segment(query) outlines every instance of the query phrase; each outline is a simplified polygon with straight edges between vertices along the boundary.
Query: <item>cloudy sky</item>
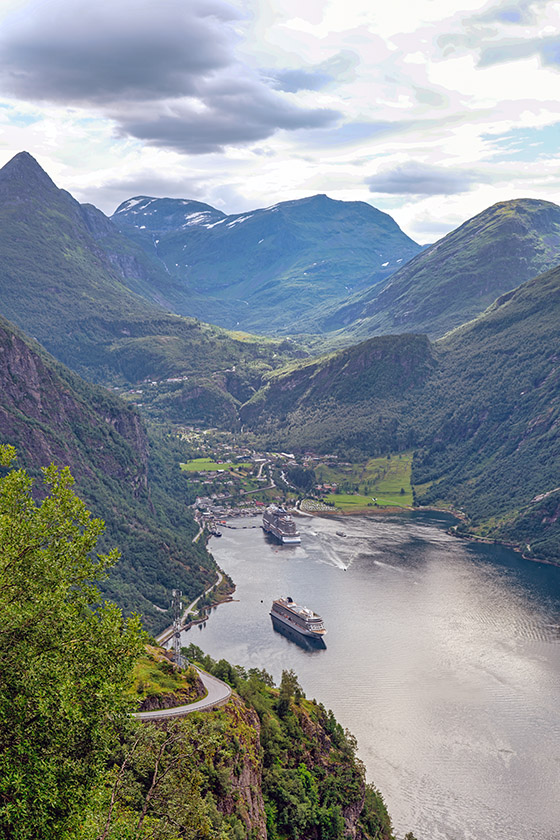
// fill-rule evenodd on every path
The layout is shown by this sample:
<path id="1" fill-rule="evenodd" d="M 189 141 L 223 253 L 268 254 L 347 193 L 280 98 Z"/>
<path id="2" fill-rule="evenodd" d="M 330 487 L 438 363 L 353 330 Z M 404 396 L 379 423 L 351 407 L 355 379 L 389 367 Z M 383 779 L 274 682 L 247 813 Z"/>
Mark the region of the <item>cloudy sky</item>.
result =
<path id="1" fill-rule="evenodd" d="M 483 3 L 477 0 L 120 0 L 0 0 L 0 165 L 23 148 L 33 154 L 59 185 L 110 214 L 121 201 L 138 194 L 195 198 L 232 213 L 321 192 L 338 199 L 367 201 L 393 215 L 406 232 L 420 242 L 431 241 L 496 201 L 527 196 L 560 202 L 560 2 L 521 0 Z"/>

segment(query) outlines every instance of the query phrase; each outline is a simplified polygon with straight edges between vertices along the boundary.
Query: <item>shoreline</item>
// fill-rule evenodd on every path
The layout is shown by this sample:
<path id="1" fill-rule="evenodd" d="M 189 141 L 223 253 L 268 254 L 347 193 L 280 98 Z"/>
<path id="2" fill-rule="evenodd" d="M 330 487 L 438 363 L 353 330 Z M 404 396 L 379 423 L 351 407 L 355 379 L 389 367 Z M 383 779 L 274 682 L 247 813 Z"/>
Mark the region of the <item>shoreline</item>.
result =
<path id="1" fill-rule="evenodd" d="M 415 507 L 409 506 L 385 506 L 381 508 L 362 508 L 349 511 L 303 511 L 297 510 L 297 514 L 321 518 L 328 518 L 334 516 L 381 516 L 385 514 L 401 513 L 405 511 L 410 512 L 425 512 L 430 511 L 450 514 L 464 524 L 468 524 L 468 517 L 464 512 L 451 508 L 441 508 L 430 506 Z M 553 566 L 560 567 L 560 562 L 527 554 L 520 545 L 495 538 L 478 535 L 472 532 L 461 533 L 454 530 L 454 525 L 446 530 L 451 536 L 468 541 L 491 545 L 502 546 L 520 554 L 524 560 Z"/>
<path id="2" fill-rule="evenodd" d="M 220 585 L 224 579 L 224 572 L 216 565 L 216 569 L 218 576 L 217 580 L 211 584 L 192 602 L 184 609 L 182 617 L 181 632 L 189 629 L 196 624 L 202 623 L 208 619 L 208 615 L 202 618 L 197 619 L 193 619 L 186 623 L 183 623 L 183 619 L 187 616 L 201 598 L 210 593 Z M 231 591 L 225 593 L 217 600 L 202 608 L 209 611 L 213 607 L 233 600 L 233 595 L 236 589 L 234 582 Z M 157 643 L 163 646 L 169 641 L 173 634 L 173 625 L 167 627 L 154 637 Z"/>

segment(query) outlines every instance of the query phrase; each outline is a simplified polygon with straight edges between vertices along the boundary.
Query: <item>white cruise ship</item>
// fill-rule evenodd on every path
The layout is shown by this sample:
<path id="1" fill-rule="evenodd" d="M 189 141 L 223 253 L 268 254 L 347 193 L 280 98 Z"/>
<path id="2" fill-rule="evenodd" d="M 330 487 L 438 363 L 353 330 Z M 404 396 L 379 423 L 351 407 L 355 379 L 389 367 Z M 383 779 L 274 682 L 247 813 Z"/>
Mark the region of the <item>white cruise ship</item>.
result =
<path id="1" fill-rule="evenodd" d="M 294 521 L 292 517 L 284 508 L 274 505 L 270 505 L 263 514 L 262 527 L 264 531 L 271 534 L 283 544 L 289 544 L 296 545 L 301 543 L 301 538 Z"/>
<path id="2" fill-rule="evenodd" d="M 272 619 L 280 622 L 290 628 L 307 637 L 321 639 L 327 632 L 324 626 L 322 618 L 317 613 L 306 607 L 301 606 L 294 602 L 292 598 L 288 596 L 285 598 L 280 598 L 273 601 L 270 613 Z"/>

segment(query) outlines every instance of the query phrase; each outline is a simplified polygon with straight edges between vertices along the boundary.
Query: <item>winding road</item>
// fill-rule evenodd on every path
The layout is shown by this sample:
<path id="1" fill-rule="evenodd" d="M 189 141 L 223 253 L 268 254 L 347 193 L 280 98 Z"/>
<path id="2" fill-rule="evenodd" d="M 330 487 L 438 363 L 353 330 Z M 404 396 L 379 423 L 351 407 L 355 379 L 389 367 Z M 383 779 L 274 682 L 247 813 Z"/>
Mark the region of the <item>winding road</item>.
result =
<path id="1" fill-rule="evenodd" d="M 226 683 L 194 666 L 197 670 L 202 681 L 207 691 L 206 697 L 189 704 L 165 709 L 134 713 L 133 716 L 137 719 L 142 721 L 164 719 L 184 716 L 192 712 L 209 710 L 225 704 L 230 698 L 232 691 L 230 687 Z"/>

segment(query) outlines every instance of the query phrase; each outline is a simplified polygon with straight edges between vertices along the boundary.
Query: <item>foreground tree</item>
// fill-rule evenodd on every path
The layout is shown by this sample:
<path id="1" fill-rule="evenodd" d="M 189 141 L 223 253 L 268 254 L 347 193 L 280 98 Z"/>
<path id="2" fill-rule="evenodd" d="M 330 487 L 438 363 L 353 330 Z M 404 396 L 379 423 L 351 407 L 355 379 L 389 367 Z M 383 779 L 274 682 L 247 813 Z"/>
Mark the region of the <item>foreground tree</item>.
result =
<path id="1" fill-rule="evenodd" d="M 132 664 L 142 649 L 143 634 L 136 616 L 125 622 L 116 605 L 101 602 L 95 584 L 118 558 L 118 551 L 103 556 L 94 553 L 96 541 L 103 530 L 103 522 L 93 518 L 72 490 L 73 480 L 69 471 L 51 466 L 42 470 L 42 486 L 37 488 L 41 503 L 32 496 L 33 481 L 24 470 L 9 469 L 0 480 L 0 836 L 17 840 L 56 840 L 66 835 L 77 822 L 88 795 L 103 769 L 105 757 L 131 707 L 125 696 Z M 10 468 L 16 455 L 13 447 L 0 445 L 0 466 Z"/>

